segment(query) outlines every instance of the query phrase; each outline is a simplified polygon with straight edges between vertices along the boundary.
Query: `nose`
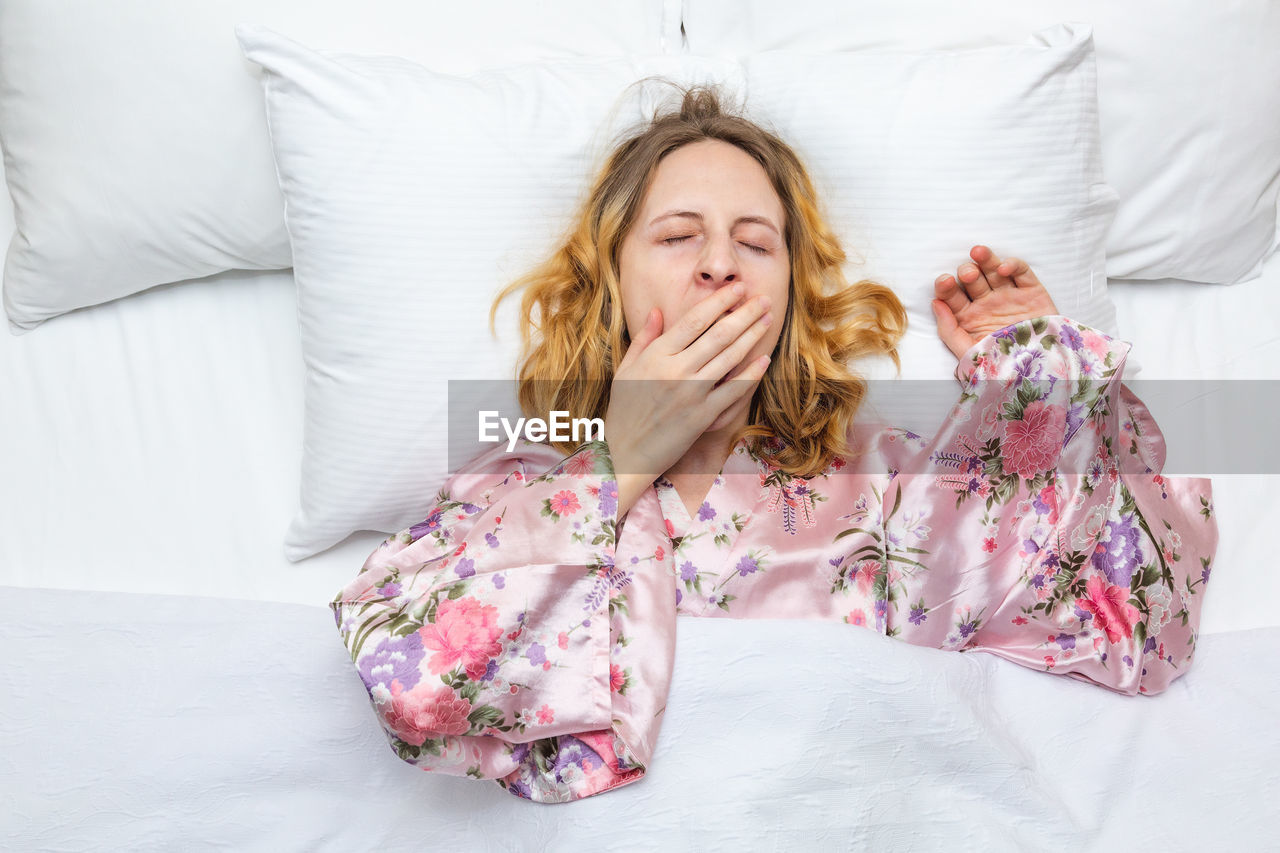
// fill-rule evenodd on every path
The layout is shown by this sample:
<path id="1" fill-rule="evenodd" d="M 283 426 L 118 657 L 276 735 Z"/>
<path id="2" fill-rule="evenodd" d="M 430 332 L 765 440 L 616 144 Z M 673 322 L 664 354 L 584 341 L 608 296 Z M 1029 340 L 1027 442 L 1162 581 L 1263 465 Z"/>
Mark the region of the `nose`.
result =
<path id="1" fill-rule="evenodd" d="M 740 277 L 737 258 L 733 249 L 733 241 L 727 237 L 711 238 L 706 241 L 704 250 L 699 260 L 699 278 L 704 283 L 719 286 L 736 282 Z"/>

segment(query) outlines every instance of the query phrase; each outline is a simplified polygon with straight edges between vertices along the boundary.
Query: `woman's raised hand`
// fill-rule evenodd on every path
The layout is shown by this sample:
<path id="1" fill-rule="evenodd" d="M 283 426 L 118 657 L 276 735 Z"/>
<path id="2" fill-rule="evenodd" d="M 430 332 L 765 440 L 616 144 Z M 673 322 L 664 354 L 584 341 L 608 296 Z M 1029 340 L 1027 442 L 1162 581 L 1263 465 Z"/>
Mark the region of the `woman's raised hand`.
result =
<path id="1" fill-rule="evenodd" d="M 718 288 L 665 331 L 660 309 L 652 309 L 642 330 L 633 339 L 615 373 L 605 423 L 605 434 L 618 478 L 619 498 L 618 515 L 622 516 L 649 485 L 680 459 L 703 432 L 727 426 L 729 408 L 752 390 L 764 374 L 770 360 L 764 355 L 744 364 L 744 360 L 772 322 L 768 297 L 757 296 L 734 308 L 745 292 L 742 284 Z"/>
<path id="2" fill-rule="evenodd" d="M 935 281 L 935 298 L 932 303 L 939 336 L 957 358 L 988 334 L 1023 320 L 1059 313 L 1047 291 L 1025 262 L 1015 258 L 1001 260 L 987 246 L 975 245 L 970 252 L 973 263 L 960 264 L 955 277 L 945 273 Z"/>

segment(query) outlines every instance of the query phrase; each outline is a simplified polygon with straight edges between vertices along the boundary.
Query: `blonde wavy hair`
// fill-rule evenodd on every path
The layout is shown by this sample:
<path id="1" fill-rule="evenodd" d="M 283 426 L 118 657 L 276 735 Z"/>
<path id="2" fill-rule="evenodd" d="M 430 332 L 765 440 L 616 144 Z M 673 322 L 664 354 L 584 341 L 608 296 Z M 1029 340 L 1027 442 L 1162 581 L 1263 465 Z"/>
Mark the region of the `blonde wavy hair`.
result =
<path id="1" fill-rule="evenodd" d="M 732 439 L 750 438 L 750 451 L 795 476 L 812 477 L 824 471 L 835 456 L 849 456 L 846 433 L 866 393 L 867 381 L 849 370 L 846 361 L 873 354 L 887 354 L 901 371 L 896 345 L 906 330 L 907 312 L 890 288 L 866 279 L 850 284 L 840 269 L 847 256 L 823 215 L 812 180 L 795 151 L 773 133 L 728 108 L 719 89 L 710 86 L 676 87 L 682 95 L 678 110 L 655 109 L 651 120 L 629 131 L 612 150 L 573 217 L 567 235 L 550 257 L 500 291 L 489 314 L 492 330 L 500 303 L 521 290 L 522 350 L 518 369 L 519 401 L 526 416 L 546 418 L 552 410 L 569 411 L 576 417 L 605 418 L 615 369 L 630 342 L 621 306 L 619 249 L 639 213 L 644 195 L 663 157 L 682 146 L 703 140 L 724 140 L 749 154 L 763 167 L 785 210 L 785 237 L 791 264 L 790 296 L 777 349 L 752 399 L 747 423 Z M 569 454 L 576 446 L 557 442 L 554 447 Z"/>

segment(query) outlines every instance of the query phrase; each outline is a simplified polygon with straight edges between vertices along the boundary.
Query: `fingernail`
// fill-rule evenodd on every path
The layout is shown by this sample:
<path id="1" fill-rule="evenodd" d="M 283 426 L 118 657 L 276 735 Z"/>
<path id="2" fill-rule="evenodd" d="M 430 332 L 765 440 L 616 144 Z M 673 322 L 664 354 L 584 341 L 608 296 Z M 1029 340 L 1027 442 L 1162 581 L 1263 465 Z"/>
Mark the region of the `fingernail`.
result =
<path id="1" fill-rule="evenodd" d="M 770 325 L 772 321 L 772 317 L 771 313 L 765 313 L 761 319 L 762 325 L 766 327 Z"/>
<path id="2" fill-rule="evenodd" d="M 733 285 L 733 294 L 740 297 L 745 291 L 744 285 L 738 284 Z"/>
<path id="3" fill-rule="evenodd" d="M 771 301 L 769 297 L 764 295 L 758 297 L 760 306 L 762 310 L 766 310 L 771 306 Z"/>

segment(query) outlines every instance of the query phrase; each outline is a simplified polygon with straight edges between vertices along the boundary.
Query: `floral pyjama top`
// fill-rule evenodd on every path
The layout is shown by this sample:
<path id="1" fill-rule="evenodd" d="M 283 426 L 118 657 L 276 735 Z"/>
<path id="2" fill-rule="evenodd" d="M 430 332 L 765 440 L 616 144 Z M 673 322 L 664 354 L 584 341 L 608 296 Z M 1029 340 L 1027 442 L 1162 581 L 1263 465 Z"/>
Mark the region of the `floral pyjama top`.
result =
<path id="1" fill-rule="evenodd" d="M 660 477 L 619 522 L 616 483 L 606 442 L 589 442 L 567 457 L 546 445 L 525 443 L 509 454 L 503 445 L 479 456 L 451 478 L 421 522 L 384 540 L 331 603 L 337 627 L 395 755 L 425 770 L 495 781 L 514 795 L 540 802 L 566 802 L 640 780 L 654 753 L 673 670 L 677 617 L 827 619 L 934 649 L 993 654 L 1023 666 L 1130 695 L 1158 693 L 1187 671 L 1193 659 L 1203 600 L 1219 538 L 1209 478 L 1163 477 L 1164 439 L 1147 409 L 1120 380 L 1129 345 L 1057 314 L 1017 323 L 983 338 L 963 356 L 954 372 L 963 390 L 933 439 L 903 429 L 855 422 L 848 439 L 854 452 L 811 479 L 792 477 L 738 443 L 692 518 L 671 483 Z"/>

